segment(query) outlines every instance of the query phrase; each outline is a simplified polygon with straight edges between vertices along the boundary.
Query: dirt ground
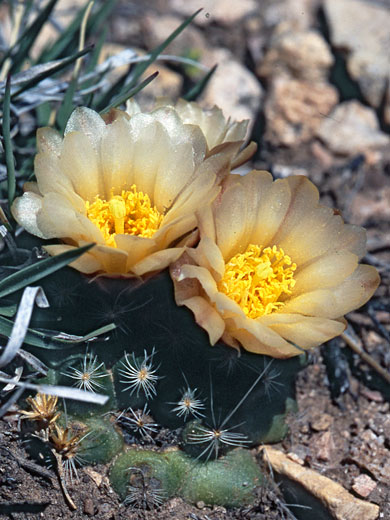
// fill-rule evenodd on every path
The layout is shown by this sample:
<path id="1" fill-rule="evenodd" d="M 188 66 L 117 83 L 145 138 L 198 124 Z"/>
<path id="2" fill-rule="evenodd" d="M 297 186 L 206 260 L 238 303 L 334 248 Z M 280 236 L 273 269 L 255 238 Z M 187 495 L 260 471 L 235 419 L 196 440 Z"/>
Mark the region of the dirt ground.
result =
<path id="1" fill-rule="evenodd" d="M 312 352 L 308 366 L 299 374 L 297 381 L 297 397 L 299 412 L 289 418 L 290 431 L 285 440 L 276 447 L 295 456 L 304 466 L 309 467 L 339 483 L 355 496 L 379 505 L 381 519 L 390 520 L 390 383 L 386 381 L 340 338 Z M 0 421 L 0 519 L 44 520 L 95 518 L 99 520 L 172 519 L 206 520 L 239 519 L 278 520 L 300 518 L 299 508 L 288 509 L 289 498 L 284 497 L 279 483 L 274 481 L 258 449 L 253 452 L 268 475 L 267 483 L 259 489 L 253 507 L 228 510 L 221 507 L 209 508 L 200 503 L 191 505 L 178 498 L 171 499 L 159 508 L 151 511 L 123 505 L 107 481 L 108 466 L 83 467 L 79 469 L 80 480 L 68 489 L 77 509 L 72 512 L 64 497 L 55 471 L 39 465 L 27 456 L 18 427 L 18 415 L 15 411 Z M 339 210 L 346 221 L 366 227 L 368 252 L 363 262 L 375 265 L 381 274 L 382 282 L 375 296 L 363 309 L 350 314 L 347 318 L 365 354 L 390 374 L 390 237 L 389 214 L 390 154 L 384 153 L 380 160 L 366 160 L 360 153 L 346 157 L 320 160 L 321 150 L 314 154 L 311 142 L 295 148 L 276 147 L 263 141 L 252 165 L 257 168 L 271 170 L 275 177 L 296 173 L 307 175 L 319 188 L 323 202 Z M 231 32 L 209 26 L 210 43 L 227 46 L 244 62 L 251 66 L 237 28 Z M 262 120 L 260 114 L 253 135 L 261 135 Z M 134 42 L 140 36 L 134 28 Z M 160 10 L 164 8 L 164 2 L 157 2 Z M 317 518 L 313 510 L 309 518 Z"/>

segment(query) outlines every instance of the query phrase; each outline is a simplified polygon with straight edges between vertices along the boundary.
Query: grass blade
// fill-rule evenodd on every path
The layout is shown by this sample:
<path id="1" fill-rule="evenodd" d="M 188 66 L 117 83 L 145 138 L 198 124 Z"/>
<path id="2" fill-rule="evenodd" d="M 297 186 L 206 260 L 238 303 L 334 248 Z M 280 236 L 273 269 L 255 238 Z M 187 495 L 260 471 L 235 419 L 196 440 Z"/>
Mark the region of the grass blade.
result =
<path id="1" fill-rule="evenodd" d="M 43 26 L 47 20 L 55 6 L 58 0 L 50 0 L 47 4 L 41 11 L 34 21 L 23 33 L 13 48 L 19 45 L 19 48 L 12 60 L 13 62 L 11 69 L 12 73 L 18 70 L 28 55 L 29 51 L 33 45 Z M 10 53 L 12 53 L 12 48 Z"/>
<path id="2" fill-rule="evenodd" d="M 113 102 L 109 106 L 101 110 L 104 112 L 108 111 L 109 109 L 117 106 L 132 96 L 147 85 L 153 78 L 153 75 L 148 77 L 144 82 L 141 83 L 139 87 L 134 88 L 138 80 L 149 66 L 151 65 L 167 46 L 189 25 L 202 9 L 198 9 L 193 15 L 188 18 L 161 44 L 152 51 L 148 60 L 138 63 L 134 69 L 131 81 L 126 86 L 126 92 L 121 92 Z M 148 81 L 146 85 L 145 81 Z M 135 91 L 132 91 L 133 87 Z"/>
<path id="3" fill-rule="evenodd" d="M 10 130 L 10 113 L 11 95 L 10 91 L 11 87 L 10 75 L 8 75 L 6 85 L 3 106 L 3 118 L 2 125 L 4 146 L 6 167 L 7 167 L 8 204 L 10 208 L 15 196 L 16 185 L 15 172 L 15 167 Z"/>
<path id="4" fill-rule="evenodd" d="M 28 328 L 24 338 L 24 344 L 47 350 L 62 350 L 65 348 L 71 348 L 77 345 L 90 341 L 95 338 L 116 329 L 116 324 L 112 323 L 95 330 L 83 336 L 78 336 L 76 337 L 65 334 L 60 334 L 50 331 L 40 331 Z M 0 315 L 0 334 L 6 337 L 10 336 L 14 325 L 13 321 Z"/>
<path id="5" fill-rule="evenodd" d="M 69 84 L 59 108 L 56 115 L 56 120 L 57 126 L 61 133 L 63 133 L 67 122 L 74 107 L 73 102 L 73 98 L 77 87 L 78 81 L 77 77 L 73 77 Z"/>
<path id="6" fill-rule="evenodd" d="M 149 76 L 137 86 L 132 88 L 127 85 L 125 91 L 120 93 L 112 102 L 109 106 L 105 108 L 102 112 L 106 112 L 113 108 L 118 106 L 126 101 L 148 85 L 158 75 L 158 71 L 157 71 Z"/>
<path id="7" fill-rule="evenodd" d="M 218 65 L 214 65 L 210 71 L 198 82 L 182 97 L 187 101 L 192 101 L 196 99 L 200 96 L 206 87 L 212 76 L 216 70 Z"/>
<path id="8" fill-rule="evenodd" d="M 51 46 L 44 49 L 38 59 L 38 62 L 50 61 L 73 53 L 77 48 L 77 39 L 76 34 L 80 28 L 87 6 L 86 4 L 75 16 L 73 20 L 57 40 Z M 91 16 L 88 21 L 86 36 L 89 37 L 92 31 L 96 34 L 98 34 L 99 25 L 106 20 L 110 12 L 113 8 L 116 0 L 111 0 L 102 2 L 102 7 L 94 13 Z"/>
<path id="9" fill-rule="evenodd" d="M 88 53 L 93 49 L 93 45 L 91 45 L 73 55 L 68 58 L 61 60 L 58 64 L 53 63 L 53 67 L 37 75 L 29 81 L 13 94 L 12 94 L 11 98 L 13 99 L 18 96 L 25 91 L 30 89 L 44 79 L 51 76 L 60 71 L 75 61 L 82 56 Z"/>
<path id="10" fill-rule="evenodd" d="M 59 255 L 40 261 L 21 270 L 7 277 L 0 282 L 0 297 L 3 297 L 13 293 L 24 287 L 33 283 L 51 274 L 72 262 L 95 245 L 93 244 L 88 244 L 88 245 L 69 251 L 67 251 Z"/>

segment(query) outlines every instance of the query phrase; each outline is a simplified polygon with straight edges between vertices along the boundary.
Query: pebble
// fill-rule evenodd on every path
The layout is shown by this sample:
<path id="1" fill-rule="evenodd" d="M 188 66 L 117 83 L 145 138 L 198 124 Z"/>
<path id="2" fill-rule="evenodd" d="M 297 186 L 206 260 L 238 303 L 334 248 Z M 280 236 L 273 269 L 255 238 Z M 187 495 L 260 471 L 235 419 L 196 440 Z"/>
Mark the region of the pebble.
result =
<path id="1" fill-rule="evenodd" d="M 382 394 L 378 391 L 372 390 L 366 387 L 362 386 L 361 386 L 360 390 L 360 394 L 362 395 L 371 401 L 378 402 L 383 402 L 383 398 Z"/>
<path id="2" fill-rule="evenodd" d="M 275 31 L 271 40 L 269 49 L 264 58 L 256 69 L 258 75 L 266 78 L 277 76 L 284 73 L 297 79 L 301 79 L 315 82 L 320 81 L 325 81 L 328 75 L 329 70 L 334 61 L 333 56 L 328 45 L 322 36 L 317 32 L 313 30 L 299 31 L 285 31 L 286 24 L 282 22 Z"/>
<path id="3" fill-rule="evenodd" d="M 353 482 L 352 488 L 360 497 L 367 498 L 370 494 L 377 486 L 376 482 L 367 475 L 366 474 L 362 474 L 355 478 Z"/>
<path id="4" fill-rule="evenodd" d="M 266 127 L 265 139 L 276 146 L 281 145 L 294 147 L 310 140 L 317 132 L 324 119 L 331 111 L 338 101 L 338 93 L 334 87 L 326 83 L 317 83 L 280 76 L 273 80 L 270 89 L 265 105 Z"/>
<path id="5" fill-rule="evenodd" d="M 390 40 L 390 9 L 383 3 L 370 0 L 324 0 L 324 11 L 329 25 L 331 41 L 334 47 L 339 48 L 347 57 L 347 68 L 350 75 L 358 82 L 363 94 L 373 107 L 377 108 L 381 105 L 387 84 L 390 78 L 389 56 Z"/>
<path id="6" fill-rule="evenodd" d="M 326 432 L 322 433 L 316 438 L 314 442 L 315 450 L 315 455 L 317 459 L 327 462 L 331 460 L 332 454 L 335 450 L 335 446 L 332 434 L 327 430 Z"/>
<path id="7" fill-rule="evenodd" d="M 390 145 L 390 137 L 380 131 L 378 121 L 374 110 L 361 104 L 357 101 L 347 101 L 339 104 L 330 114 L 329 117 L 324 117 L 321 122 L 317 130 L 317 136 L 326 144 L 329 149 L 335 153 L 343 155 L 350 155 L 364 153 L 371 149 L 385 147 Z"/>
<path id="8" fill-rule="evenodd" d="M 324 431 L 329 429 L 333 422 L 333 417 L 326 413 L 324 413 L 314 418 L 310 421 L 311 428 L 315 431 Z"/>
<path id="9" fill-rule="evenodd" d="M 92 499 L 91 498 L 87 498 L 84 500 L 83 511 L 84 513 L 89 516 L 94 516 L 94 504 Z"/>
<path id="10" fill-rule="evenodd" d="M 201 98 L 202 103 L 207 106 L 212 106 L 217 105 L 223 110 L 225 117 L 230 117 L 234 120 L 238 121 L 249 119 L 252 126 L 261 106 L 263 97 L 263 90 L 258 80 L 248 69 L 235 59 L 231 52 L 225 49 L 219 48 L 209 52 L 206 65 L 211 66 L 218 63 L 216 71 L 207 86 Z"/>

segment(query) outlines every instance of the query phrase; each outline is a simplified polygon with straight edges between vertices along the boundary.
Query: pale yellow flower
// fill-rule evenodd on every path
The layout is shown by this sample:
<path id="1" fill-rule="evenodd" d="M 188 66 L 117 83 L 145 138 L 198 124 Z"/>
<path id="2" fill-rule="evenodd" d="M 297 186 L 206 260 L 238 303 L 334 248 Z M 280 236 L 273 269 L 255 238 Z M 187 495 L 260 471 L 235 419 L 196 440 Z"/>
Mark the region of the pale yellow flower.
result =
<path id="1" fill-rule="evenodd" d="M 238 150 L 241 143 L 233 143 L 232 147 L 210 155 L 206 137 L 198 126 L 184 122 L 173 106 L 162 106 L 147 114 L 136 111 L 132 115 L 116 109 L 103 118 L 91 109 L 78 107 L 70 117 L 63 139 L 54 129 L 42 128 L 37 132 L 38 154 L 35 159 L 35 173 L 38 183 L 26 183 L 24 196 L 15 200 L 11 210 L 15 218 L 28 232 L 45 239 L 59 238 L 66 244 L 46 245 L 46 250 L 52 255 L 92 242 L 97 243 L 95 247 L 71 265 L 84 273 L 105 273 L 139 275 L 163 269 L 179 257 L 183 250 L 178 241 L 197 226 L 195 212 L 210 203 L 218 193 L 218 178 L 227 175 L 231 161 L 231 149 Z"/>
<path id="2" fill-rule="evenodd" d="M 237 122 L 225 118 L 222 111 L 219 107 L 215 106 L 209 109 L 202 109 L 199 104 L 179 99 L 176 103 L 166 98 L 160 98 L 156 103 L 156 107 L 170 106 L 173 107 L 183 123 L 189 125 L 194 125 L 200 128 L 206 140 L 207 146 L 206 157 L 215 156 L 218 163 L 218 157 L 222 154 L 225 159 L 229 158 L 229 170 L 234 169 L 246 162 L 255 152 L 257 148 L 256 143 L 252 142 L 245 146 L 247 130 L 249 121 L 245 120 Z M 130 116 L 142 111 L 136 101 L 132 98 L 127 103 L 127 112 Z M 220 178 L 229 171 L 225 170 L 217 172 Z"/>
<path id="3" fill-rule="evenodd" d="M 248 351 L 283 358 L 297 355 L 338 335 L 345 329 L 344 314 L 361 306 L 372 296 L 379 283 L 379 276 L 375 268 L 357 263 L 365 254 L 366 239 L 364 228 L 344 224 L 342 218 L 331 209 L 320 204 L 318 189 L 304 176 L 294 176 L 274 182 L 269 172 L 253 171 L 245 176 L 230 175 L 222 185 L 222 193 L 208 210 L 200 215 L 200 242 L 196 249 L 188 248 L 184 254 L 171 268 L 177 303 L 191 309 L 198 324 L 206 330 L 212 345 L 221 339 L 234 348 L 241 346 Z"/>

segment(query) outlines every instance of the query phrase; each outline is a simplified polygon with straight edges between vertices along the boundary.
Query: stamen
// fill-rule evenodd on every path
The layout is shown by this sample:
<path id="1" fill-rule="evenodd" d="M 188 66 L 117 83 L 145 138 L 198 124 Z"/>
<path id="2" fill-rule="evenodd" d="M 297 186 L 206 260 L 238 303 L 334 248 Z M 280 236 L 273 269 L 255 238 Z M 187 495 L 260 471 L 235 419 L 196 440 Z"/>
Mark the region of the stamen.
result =
<path id="1" fill-rule="evenodd" d="M 237 254 L 226 263 L 224 276 L 218 284 L 218 289 L 238 304 L 249 318 L 255 319 L 263 315 L 271 313 L 283 307 L 284 303 L 278 299 L 283 295 L 290 295 L 295 284 L 294 275 L 297 266 L 283 250 L 275 245 L 264 249 L 260 246 L 250 244 L 244 254 Z"/>
<path id="2" fill-rule="evenodd" d="M 117 247 L 115 240 L 116 234 L 127 234 L 149 238 L 158 230 L 161 224 L 163 217 L 154 205 L 153 207 L 149 196 L 140 191 L 137 191 L 136 185 L 132 185 L 130 191 L 123 190 L 121 195 L 115 195 L 108 201 L 97 196 L 93 202 L 86 201 L 87 217 L 100 229 L 108 245 L 112 247 Z"/>

